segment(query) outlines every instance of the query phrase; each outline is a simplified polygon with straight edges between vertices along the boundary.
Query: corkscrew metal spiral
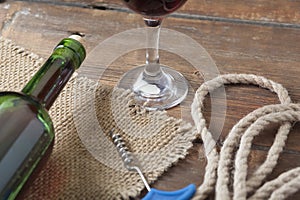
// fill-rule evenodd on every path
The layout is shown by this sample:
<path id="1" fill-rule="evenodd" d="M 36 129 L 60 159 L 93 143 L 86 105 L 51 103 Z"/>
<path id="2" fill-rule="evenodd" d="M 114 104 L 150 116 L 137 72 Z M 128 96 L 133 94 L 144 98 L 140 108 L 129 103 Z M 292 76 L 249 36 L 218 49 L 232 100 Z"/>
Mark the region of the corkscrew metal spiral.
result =
<path id="1" fill-rule="evenodd" d="M 150 191 L 151 189 L 145 177 L 139 167 L 138 167 L 136 159 L 133 156 L 131 152 L 130 153 L 124 141 L 120 135 L 121 134 L 115 134 L 113 129 L 112 131 L 111 129 L 110 135 L 123 161 L 124 165 L 128 170 L 133 171 L 137 171 L 140 176 L 147 190 Z"/>
<path id="2" fill-rule="evenodd" d="M 170 200 L 190 200 L 193 196 L 196 190 L 196 186 L 193 184 L 191 184 L 184 188 L 179 190 L 173 191 L 164 191 L 158 190 L 154 188 L 150 188 L 149 184 L 148 184 L 146 179 L 142 172 L 138 166 L 137 162 L 137 158 L 136 160 L 133 155 L 128 149 L 125 143 L 120 134 L 118 134 L 114 133 L 114 129 L 110 131 L 110 136 L 112 139 L 124 163 L 124 166 L 129 170 L 138 172 L 145 186 L 148 191 L 148 194 L 141 200 L 155 200 L 159 199 Z"/>

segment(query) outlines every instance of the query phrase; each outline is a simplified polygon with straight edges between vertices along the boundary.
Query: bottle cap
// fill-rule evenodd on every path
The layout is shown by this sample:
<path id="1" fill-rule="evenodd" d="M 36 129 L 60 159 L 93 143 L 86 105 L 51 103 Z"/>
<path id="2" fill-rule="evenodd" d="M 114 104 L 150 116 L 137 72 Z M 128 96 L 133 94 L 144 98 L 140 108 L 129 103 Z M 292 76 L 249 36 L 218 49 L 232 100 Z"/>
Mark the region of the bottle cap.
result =
<path id="1" fill-rule="evenodd" d="M 82 36 L 78 34 L 75 34 L 71 35 L 67 38 L 63 39 L 56 47 L 55 49 L 63 48 L 66 47 L 70 49 L 72 49 L 76 56 L 79 62 L 77 68 L 78 68 L 85 58 L 86 56 L 86 52 L 84 47 L 82 43 L 84 40 Z"/>
<path id="2" fill-rule="evenodd" d="M 83 37 L 77 34 L 72 34 L 74 35 L 70 35 L 69 38 L 73 39 L 81 43 L 85 42 L 84 41 Z"/>

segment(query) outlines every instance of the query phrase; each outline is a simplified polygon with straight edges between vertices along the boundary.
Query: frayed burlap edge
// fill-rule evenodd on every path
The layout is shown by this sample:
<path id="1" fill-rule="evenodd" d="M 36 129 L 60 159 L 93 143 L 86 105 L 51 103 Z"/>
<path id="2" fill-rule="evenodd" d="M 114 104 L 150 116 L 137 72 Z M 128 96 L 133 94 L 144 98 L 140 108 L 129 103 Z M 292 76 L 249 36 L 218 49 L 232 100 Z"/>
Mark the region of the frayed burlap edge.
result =
<path id="1" fill-rule="evenodd" d="M 53 120 L 56 132 L 56 138 L 52 153 L 48 162 L 38 177 L 24 193 L 25 199 L 127 199 L 131 196 L 137 196 L 144 187 L 140 179 L 136 173 L 125 171 L 117 171 L 104 165 L 88 152 L 77 135 L 76 128 L 73 117 L 74 117 L 73 103 L 74 87 L 78 87 L 78 81 L 85 84 L 90 83 L 89 80 L 82 80 L 74 76 L 67 85 L 49 112 Z M 45 60 L 33 53 L 13 44 L 12 42 L 0 37 L 1 51 L 0 60 L 1 86 L 1 90 L 7 90 L 20 91 Z M 182 121 L 174 118 L 169 118 L 165 112 L 151 112 L 153 117 L 159 119 L 163 119 L 165 124 L 171 124 L 178 127 L 175 132 L 177 136 L 167 140 L 177 142 L 178 145 L 172 145 L 170 149 L 160 148 L 170 156 L 164 157 L 162 162 L 154 163 L 150 167 L 145 163 L 152 163 L 156 159 L 147 158 L 141 161 L 141 165 L 145 168 L 147 177 L 150 182 L 154 182 L 160 175 L 179 160 L 187 155 L 189 149 L 192 145 L 191 141 L 194 139 L 193 128 Z M 129 106 L 130 112 L 137 113 L 137 116 L 149 115 L 146 111 L 133 104 L 132 95 L 127 91 L 120 91 L 121 96 L 125 98 L 120 99 L 126 101 L 125 105 Z M 135 144 L 131 137 L 121 133 L 126 141 L 135 153 L 140 146 Z M 113 181 L 111 185 L 107 186 L 107 181 L 112 180 L 111 176 L 116 176 L 118 181 Z M 101 173 L 106 166 L 108 172 L 105 177 Z M 155 169 L 155 164 L 159 165 L 164 164 L 159 170 Z M 123 179 L 124 185 L 120 187 L 119 178 Z M 97 85 L 106 91 L 108 88 L 102 85 Z M 120 164 L 121 161 L 119 157 L 114 160 Z M 103 181 L 106 186 L 101 188 Z M 176 129 L 168 128 L 169 131 Z M 113 184 L 117 185 L 115 188 Z"/>

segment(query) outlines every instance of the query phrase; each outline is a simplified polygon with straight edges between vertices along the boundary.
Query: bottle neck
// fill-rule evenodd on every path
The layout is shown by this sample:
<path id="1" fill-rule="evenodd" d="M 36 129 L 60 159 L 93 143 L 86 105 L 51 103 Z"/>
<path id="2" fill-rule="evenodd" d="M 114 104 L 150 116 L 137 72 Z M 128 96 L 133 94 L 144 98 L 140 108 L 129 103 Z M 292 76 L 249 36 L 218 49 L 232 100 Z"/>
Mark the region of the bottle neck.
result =
<path id="1" fill-rule="evenodd" d="M 83 60 L 85 56 L 85 51 L 83 47 L 80 43 L 72 39 L 69 38 L 65 39 L 57 46 L 52 54 L 45 63 L 40 69 L 27 84 L 23 89 L 22 92 L 26 94 L 31 96 L 36 99 L 37 99 L 48 111 L 64 87 L 71 77 L 75 70 L 79 67 Z"/>

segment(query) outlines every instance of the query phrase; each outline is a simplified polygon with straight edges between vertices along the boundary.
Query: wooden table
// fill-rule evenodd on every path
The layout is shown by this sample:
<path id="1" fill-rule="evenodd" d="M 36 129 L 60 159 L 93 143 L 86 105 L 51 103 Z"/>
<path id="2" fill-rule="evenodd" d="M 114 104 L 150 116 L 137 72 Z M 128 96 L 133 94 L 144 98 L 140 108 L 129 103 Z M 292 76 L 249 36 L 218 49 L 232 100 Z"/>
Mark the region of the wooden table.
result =
<path id="1" fill-rule="evenodd" d="M 266 77 L 282 84 L 289 92 L 293 101 L 298 102 L 300 98 L 300 1 L 295 0 L 291 1 L 279 0 L 275 1 L 259 0 L 244 1 L 232 0 L 227 1 L 190 0 L 177 12 L 168 17 L 163 23 L 163 27 L 182 32 L 195 40 L 205 48 L 214 60 L 221 74 L 234 73 L 250 73 Z M 86 45 L 89 53 L 100 42 L 114 34 L 133 28 L 144 27 L 140 16 L 131 12 L 121 4 L 121 0 L 63 0 L 57 1 L 39 0 L 7 1 L 0 0 L 0 32 L 2 36 L 46 58 L 59 40 L 75 32 L 83 33 L 86 37 Z M 220 141 L 223 141 L 227 133 L 238 120 L 255 109 L 268 104 L 278 103 L 277 96 L 267 90 L 250 86 L 236 86 L 226 88 L 227 102 L 227 111 L 225 123 Z M 196 141 L 188 156 L 166 172 L 153 186 L 164 190 L 180 188 L 191 182 L 198 185 L 202 184 L 206 160 L 198 155 L 201 151 L 201 141 Z M 276 177 L 281 173 L 289 169 L 300 166 L 300 126 L 297 122 L 290 134 L 285 148 L 279 159 L 279 163 L 269 179 Z M 275 132 L 274 126 L 255 139 L 250 159 L 251 170 L 257 167 L 259 163 L 263 161 L 274 136 Z M 187 66 L 185 61 L 165 52 L 162 56 L 161 61 L 170 64 L 183 73 L 190 83 L 194 91 L 204 82 L 196 69 Z M 115 85 L 120 76 L 131 67 L 130 63 L 136 58 L 144 55 L 140 53 L 128 58 L 122 58 L 109 67 L 100 80 L 106 84 Z M 180 117 L 180 112 L 177 107 L 169 111 L 170 115 Z M 206 118 L 210 118 L 210 102 L 207 100 Z M 300 192 L 299 192 L 289 199 L 300 199 Z M 125 66 L 119 65 L 125 62 Z"/>

